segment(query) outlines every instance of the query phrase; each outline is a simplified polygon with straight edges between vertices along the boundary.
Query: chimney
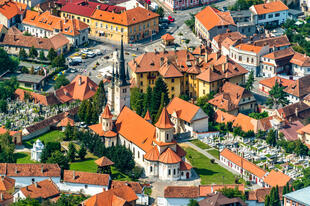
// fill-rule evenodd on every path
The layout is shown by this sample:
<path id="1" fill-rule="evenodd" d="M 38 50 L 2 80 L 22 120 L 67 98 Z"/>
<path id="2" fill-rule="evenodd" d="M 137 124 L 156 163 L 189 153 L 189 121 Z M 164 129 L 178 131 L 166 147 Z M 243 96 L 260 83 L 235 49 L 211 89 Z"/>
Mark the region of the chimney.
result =
<path id="1" fill-rule="evenodd" d="M 16 166 L 15 168 L 15 172 L 17 175 L 18 172 Z"/>
<path id="2" fill-rule="evenodd" d="M 205 54 L 205 58 L 204 59 L 207 64 L 208 61 L 208 53 L 206 49 Z"/>
<path id="3" fill-rule="evenodd" d="M 298 108 L 299 107 L 296 107 L 295 110 L 295 116 L 298 117 L 298 111 L 299 113 Z"/>
<path id="4" fill-rule="evenodd" d="M 222 63 L 222 70 L 224 74 L 226 70 L 226 67 L 227 63 L 223 62 L 225 63 Z"/>
<path id="5" fill-rule="evenodd" d="M 82 82 L 82 77 L 80 75 L 79 80 L 79 86 L 81 86 Z"/>
<path id="6" fill-rule="evenodd" d="M 162 56 L 160 59 L 160 65 L 161 67 L 164 63 L 164 58 Z"/>
<path id="7" fill-rule="evenodd" d="M 67 97 L 68 96 L 68 92 L 65 90 L 64 89 L 64 93 Z"/>
<path id="8" fill-rule="evenodd" d="M 73 180 L 76 178 L 75 173 L 75 171 L 73 171 L 73 178 L 72 176 Z"/>
<path id="9" fill-rule="evenodd" d="M 220 57 L 220 51 L 217 51 L 216 54 L 216 59 L 217 61 Z"/>
<path id="10" fill-rule="evenodd" d="M 35 182 L 35 186 L 37 189 L 38 185 L 37 182 Z"/>

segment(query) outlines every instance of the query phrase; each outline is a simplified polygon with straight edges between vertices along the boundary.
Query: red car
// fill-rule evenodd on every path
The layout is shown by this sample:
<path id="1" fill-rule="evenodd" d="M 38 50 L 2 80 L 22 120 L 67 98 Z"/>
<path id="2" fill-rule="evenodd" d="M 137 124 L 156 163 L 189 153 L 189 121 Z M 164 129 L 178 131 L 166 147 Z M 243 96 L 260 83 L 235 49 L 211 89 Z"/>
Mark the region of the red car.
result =
<path id="1" fill-rule="evenodd" d="M 170 16 L 168 16 L 168 21 L 170 22 L 174 22 L 176 20 Z"/>

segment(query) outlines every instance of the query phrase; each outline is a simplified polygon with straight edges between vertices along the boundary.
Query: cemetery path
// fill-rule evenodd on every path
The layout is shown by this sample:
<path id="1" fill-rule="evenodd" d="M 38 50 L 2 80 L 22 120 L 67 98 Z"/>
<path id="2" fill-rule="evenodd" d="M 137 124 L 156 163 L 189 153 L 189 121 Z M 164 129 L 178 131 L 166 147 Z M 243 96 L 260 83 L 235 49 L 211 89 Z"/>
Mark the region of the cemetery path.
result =
<path id="1" fill-rule="evenodd" d="M 214 156 L 213 156 L 205 150 L 202 149 L 195 145 L 190 142 L 184 142 L 184 144 L 186 144 L 191 147 L 205 156 L 210 159 L 215 159 L 215 162 L 222 167 L 226 169 L 232 173 L 236 175 L 240 175 L 239 173 L 222 163 L 219 159 L 214 158 Z"/>

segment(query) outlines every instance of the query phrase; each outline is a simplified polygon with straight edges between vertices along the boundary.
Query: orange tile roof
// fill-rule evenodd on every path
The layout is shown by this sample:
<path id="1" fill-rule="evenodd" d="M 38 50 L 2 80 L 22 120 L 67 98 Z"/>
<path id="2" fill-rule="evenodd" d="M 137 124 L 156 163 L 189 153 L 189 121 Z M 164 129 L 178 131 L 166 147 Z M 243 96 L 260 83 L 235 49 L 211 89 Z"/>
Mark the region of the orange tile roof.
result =
<path id="1" fill-rule="evenodd" d="M 186 162 L 182 161 L 180 163 L 180 170 L 183 171 L 191 170 L 192 168 L 192 166 Z"/>
<path id="2" fill-rule="evenodd" d="M 27 7 L 27 5 L 22 3 L 15 2 L 11 0 L 1 0 L 0 3 L 0 13 L 8 19 L 11 19 L 17 15 L 23 14 Z"/>
<path id="3" fill-rule="evenodd" d="M 263 4 L 253 5 L 254 9 L 258 15 L 266 14 L 276 12 L 288 10 L 290 9 L 281 1 L 273 1 L 275 2 L 271 2 Z"/>
<path id="4" fill-rule="evenodd" d="M 291 60 L 290 59 L 290 63 L 295 64 L 299 66 L 305 67 L 309 67 L 310 65 L 310 57 L 305 54 L 300 54 L 302 53 L 295 52 L 295 53 Z"/>
<path id="5" fill-rule="evenodd" d="M 200 22 L 207 30 L 210 30 L 216 26 L 235 25 L 234 21 L 231 15 L 230 16 L 230 12 L 222 12 L 217 9 L 210 6 L 207 6 L 207 7 L 195 15 L 195 16 Z"/>
<path id="6" fill-rule="evenodd" d="M 293 57 L 294 53 L 294 50 L 290 47 L 280 50 L 275 51 L 270 53 L 263 56 L 265 58 L 274 59 L 272 60 L 277 60 L 285 58 L 289 58 Z"/>
<path id="7" fill-rule="evenodd" d="M 91 16 L 91 18 L 107 22 L 115 23 L 116 24 L 123 25 L 127 26 L 136 24 L 152 19 L 157 18 L 160 16 L 158 14 L 146 9 L 139 7 L 137 7 L 132 9 L 124 11 L 125 12 L 119 13 L 121 14 L 101 10 L 97 8 Z"/>
<path id="8" fill-rule="evenodd" d="M 171 62 L 166 58 L 163 65 L 160 67 L 158 71 L 162 77 L 163 76 L 165 78 L 182 77 L 183 77 L 183 75 L 179 70 L 177 65 L 173 62 Z"/>
<path id="9" fill-rule="evenodd" d="M 286 35 L 282 35 L 282 36 L 266 38 L 262 39 L 256 40 L 253 45 L 263 47 L 264 45 L 268 45 L 270 48 L 273 47 L 277 48 L 286 46 L 290 46 L 290 42 Z"/>
<path id="10" fill-rule="evenodd" d="M 184 149 L 177 144 L 176 147 L 176 152 L 179 157 L 185 157 L 186 155 L 186 153 Z"/>
<path id="11" fill-rule="evenodd" d="M 69 124 L 71 125 L 69 126 L 74 126 L 74 120 L 68 117 L 66 117 L 60 121 L 57 125 L 59 127 L 65 127 Z"/>
<path id="12" fill-rule="evenodd" d="M 145 120 L 150 121 L 151 119 L 150 114 L 148 108 L 147 111 L 144 117 Z"/>
<path id="13" fill-rule="evenodd" d="M 271 186 L 271 187 L 275 187 L 277 186 L 282 187 L 286 185 L 291 179 L 289 176 L 279 171 L 271 170 L 264 178 L 264 182 Z"/>
<path id="14" fill-rule="evenodd" d="M 91 130 L 100 136 L 109 137 L 114 137 L 118 134 L 116 133 L 115 132 L 110 130 L 109 131 L 105 131 L 102 129 L 102 125 L 103 124 L 99 123 L 97 124 L 96 124 L 88 126 Z"/>
<path id="15" fill-rule="evenodd" d="M 93 173 L 87 172 L 76 171 L 70 170 L 64 170 L 64 172 L 63 181 L 66 182 L 72 183 L 83 184 L 98 185 L 105 186 L 109 186 L 110 179 L 110 175 L 106 174 Z"/>
<path id="16" fill-rule="evenodd" d="M 19 132 L 17 131 L 11 131 L 4 128 L 6 127 L 2 126 L 0 128 L 0 135 L 2 135 L 8 132 L 10 136 L 12 136 L 16 134 L 17 133 Z"/>
<path id="17" fill-rule="evenodd" d="M 53 31 L 54 29 L 58 29 L 61 33 L 65 35 L 74 36 L 79 35 L 81 31 L 82 31 L 89 28 L 89 26 L 85 23 L 77 19 L 63 19 L 59 17 L 53 15 L 48 11 L 45 12 L 41 14 L 40 13 L 35 11 L 27 10 L 24 18 L 22 22 L 24 24 L 35 26 L 46 30 Z"/>
<path id="18" fill-rule="evenodd" d="M 35 103 L 38 103 L 47 106 L 51 106 L 59 103 L 59 102 L 53 93 L 49 93 L 45 95 L 42 95 L 38 93 L 33 92 L 29 92 L 25 90 L 18 88 L 17 90 L 16 88 L 15 94 L 21 101 L 25 101 L 24 96 L 25 98 L 25 93 L 28 93 L 31 97 Z"/>
<path id="19" fill-rule="evenodd" d="M 233 127 L 241 127 L 242 130 L 246 132 L 250 131 L 257 132 L 258 130 L 258 122 L 257 120 L 250 117 L 239 112 L 233 124 Z"/>
<path id="20" fill-rule="evenodd" d="M 260 188 L 253 191 L 249 191 L 249 193 L 248 200 L 251 201 L 258 201 L 256 202 L 260 203 L 264 204 L 265 200 L 265 199 L 270 193 L 272 188 L 271 187 L 269 188 Z M 283 187 L 279 187 L 279 196 L 281 201 L 284 198 L 282 197 L 283 191 Z"/>
<path id="21" fill-rule="evenodd" d="M 253 163 L 241 157 L 235 153 L 226 148 L 225 149 L 221 151 L 220 156 L 222 156 L 229 160 L 240 167 L 243 165 L 243 168 L 249 172 L 262 179 L 267 172 L 262 169 Z"/>
<path id="22" fill-rule="evenodd" d="M 212 39 L 217 42 L 219 48 L 221 48 L 223 42 L 228 39 L 232 41 L 235 41 L 240 40 L 246 38 L 246 36 L 237 31 L 238 32 L 230 32 L 219 34 Z"/>
<path id="23" fill-rule="evenodd" d="M 102 157 L 96 160 L 95 161 L 96 164 L 101 167 L 114 165 L 114 162 L 113 162 L 108 158 L 104 156 L 102 156 Z"/>
<path id="24" fill-rule="evenodd" d="M 109 108 L 108 104 L 107 104 L 102 114 L 101 113 L 101 117 L 105 119 L 109 119 L 113 117 L 113 116 Z"/>
<path id="25" fill-rule="evenodd" d="M 225 188 L 229 189 L 233 189 L 238 188 L 238 190 L 244 193 L 245 192 L 245 188 L 243 184 L 227 184 L 223 185 L 201 185 L 199 186 L 200 194 L 201 197 L 204 197 L 211 193 L 215 193 L 213 192 L 221 190 Z"/>
<path id="26" fill-rule="evenodd" d="M 298 130 L 297 131 L 298 134 L 304 134 L 305 133 L 310 134 L 310 124 L 307 124 L 307 125 Z"/>
<path id="27" fill-rule="evenodd" d="M 293 95 L 297 97 L 302 98 L 309 94 L 310 94 L 310 75 L 307 75 L 298 79 L 293 83 L 289 85 L 284 90 L 285 92 Z"/>
<path id="28" fill-rule="evenodd" d="M 223 70 L 223 66 L 222 64 L 214 66 L 212 66 L 212 65 L 196 77 L 199 79 L 203 81 L 210 82 L 212 82 L 220 80 L 229 79 L 233 77 L 244 75 L 249 72 L 246 69 L 232 60 L 231 59 L 227 59 L 227 62 L 222 63 L 225 64 L 225 70 Z"/>
<path id="29" fill-rule="evenodd" d="M 61 168 L 57 165 L 59 164 L 25 164 L 5 163 L 0 163 L 0 174 L 5 174 L 6 176 L 13 177 L 32 177 L 30 176 L 37 177 L 60 177 Z"/>
<path id="30" fill-rule="evenodd" d="M 15 179 L 10 178 L 6 176 L 1 176 L 0 179 L 0 191 L 10 191 L 15 188 Z"/>
<path id="31" fill-rule="evenodd" d="M 190 123 L 197 113 L 199 110 L 201 108 L 191 103 L 177 97 L 174 97 L 168 105 L 167 108 L 168 113 L 171 115 L 172 115 L 175 111 L 178 117 L 179 118 Z"/>
<path id="32" fill-rule="evenodd" d="M 142 194 L 143 192 L 143 186 L 138 182 L 129 181 L 125 181 L 113 180 L 111 184 L 111 187 L 110 188 L 112 189 L 126 185 L 127 186 L 133 189 L 133 191 L 137 194 Z"/>
<path id="33" fill-rule="evenodd" d="M 118 133 L 128 140 L 136 145 L 144 151 L 147 152 L 153 148 L 152 143 L 155 136 L 155 127 L 147 121 L 131 110 L 127 107 L 125 106 L 122 110 L 117 119 L 116 124 L 117 129 Z"/>
<path id="34" fill-rule="evenodd" d="M 170 148 L 167 148 L 165 151 L 160 154 L 159 161 L 163 163 L 170 164 L 174 164 L 178 163 L 182 161 L 180 157 Z"/>
<path id="35" fill-rule="evenodd" d="M 39 182 L 37 182 L 28 186 L 24 187 L 20 189 L 23 194 L 27 197 L 34 199 L 36 199 L 40 198 L 45 199 L 50 198 L 56 196 L 60 194 L 59 188 L 57 186 L 51 179 L 47 179 Z"/>
<path id="36" fill-rule="evenodd" d="M 257 54 L 260 52 L 263 47 L 259 46 L 257 46 L 250 44 L 240 44 L 235 47 L 236 48 L 240 50 L 251 52 L 253 52 Z"/>
<path id="37" fill-rule="evenodd" d="M 133 201 L 137 200 L 138 198 L 133 189 L 125 185 L 118 187 L 97 194 L 84 201 L 85 206 L 122 206 Z"/>
<path id="38" fill-rule="evenodd" d="M 158 161 L 159 157 L 159 152 L 156 145 L 155 147 L 154 145 L 153 149 L 152 149 L 149 151 L 144 155 L 144 159 L 151 161 Z"/>
<path id="39" fill-rule="evenodd" d="M 154 125 L 158 128 L 165 129 L 173 128 L 174 124 L 171 121 L 166 107 L 164 107 L 158 120 L 156 124 Z"/>
<path id="40" fill-rule="evenodd" d="M 54 92 L 56 93 L 56 97 L 63 103 L 68 102 L 74 100 L 80 100 L 82 101 L 90 98 L 95 95 L 96 91 L 98 87 L 96 83 L 93 81 L 87 76 L 77 75 L 71 82 L 71 83 L 67 85 L 62 87 Z M 81 80 L 81 85 L 80 83 Z"/>
<path id="41" fill-rule="evenodd" d="M 267 78 L 260 81 L 259 84 L 263 85 L 269 88 L 271 88 L 275 85 L 276 81 L 282 85 L 282 86 L 286 87 L 295 82 L 294 80 L 287 79 L 276 76 L 275 77 Z"/>
<path id="42" fill-rule="evenodd" d="M 223 123 L 227 124 L 228 122 L 232 122 L 233 124 L 234 120 L 235 122 L 236 116 L 230 114 L 222 111 L 219 109 L 217 109 L 215 113 L 215 121 L 219 123 Z"/>
<path id="43" fill-rule="evenodd" d="M 2 192 L 1 190 L 0 195 L 2 195 L 2 201 L 0 198 L 0 204 L 8 203 L 8 200 L 13 202 L 13 195 L 7 192 L 3 191 Z"/>
<path id="44" fill-rule="evenodd" d="M 167 33 L 165 34 L 162 36 L 161 35 L 161 39 L 165 40 L 166 41 L 171 41 L 176 39 L 171 35 L 172 34 Z"/>
<path id="45" fill-rule="evenodd" d="M 164 197 L 167 198 L 196 198 L 200 197 L 199 190 L 200 189 L 196 186 L 167 186 L 164 191 Z"/>

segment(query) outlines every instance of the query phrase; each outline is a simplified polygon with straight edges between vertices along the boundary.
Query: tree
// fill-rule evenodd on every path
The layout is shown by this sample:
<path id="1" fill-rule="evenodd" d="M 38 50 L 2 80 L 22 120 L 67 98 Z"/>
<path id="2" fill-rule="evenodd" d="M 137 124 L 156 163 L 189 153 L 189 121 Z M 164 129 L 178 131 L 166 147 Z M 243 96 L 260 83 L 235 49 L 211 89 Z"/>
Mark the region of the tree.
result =
<path id="1" fill-rule="evenodd" d="M 219 191 L 224 195 L 229 198 L 234 198 L 238 197 L 244 200 L 246 199 L 246 198 L 245 194 L 238 189 L 238 187 L 233 188 L 235 189 L 231 188 L 224 188 Z"/>
<path id="2" fill-rule="evenodd" d="M 82 194 L 80 195 L 75 195 L 69 194 L 71 195 L 61 194 L 61 196 L 57 201 L 56 206 L 72 206 L 81 205 L 79 204 L 88 198 Z"/>
<path id="3" fill-rule="evenodd" d="M 99 86 L 98 84 L 98 88 L 95 95 L 94 96 L 94 104 L 96 107 L 96 114 L 100 114 L 104 107 L 107 103 L 107 100 L 104 86 L 103 81 L 100 81 Z M 96 119 L 98 118 L 97 116 Z"/>
<path id="4" fill-rule="evenodd" d="M 78 112 L 78 116 L 81 121 L 85 121 L 86 112 L 87 106 L 87 100 L 83 100 L 79 108 Z"/>
<path id="5" fill-rule="evenodd" d="M 268 195 L 266 195 L 265 200 L 265 206 L 270 206 L 270 196 Z"/>
<path id="6" fill-rule="evenodd" d="M 66 141 L 74 139 L 72 138 L 73 132 L 73 128 L 70 124 L 69 121 L 66 127 L 64 132 L 65 136 L 64 140 Z"/>
<path id="7" fill-rule="evenodd" d="M 20 60 L 24 60 L 28 57 L 26 52 L 24 48 L 21 48 L 19 52 L 19 58 Z"/>
<path id="8" fill-rule="evenodd" d="M 258 120 L 261 119 L 268 117 L 268 112 L 265 111 L 261 113 L 254 113 L 254 112 L 249 114 L 249 117 L 253 118 Z"/>
<path id="9" fill-rule="evenodd" d="M 213 98 L 213 94 L 211 92 L 211 94 L 204 96 L 198 98 L 197 103 L 196 105 L 202 108 L 202 109 L 209 117 L 209 121 L 214 121 L 214 116 L 215 112 L 212 105 L 208 103 L 209 100 Z"/>
<path id="10" fill-rule="evenodd" d="M 149 85 L 147 88 L 146 94 L 144 96 L 144 100 L 143 104 L 144 110 L 144 114 L 148 111 L 146 110 L 150 110 L 151 109 L 151 105 L 153 92 L 152 88 Z"/>
<path id="11" fill-rule="evenodd" d="M 12 204 L 10 205 L 15 206 L 39 206 L 41 205 L 39 201 L 36 199 L 27 198 L 25 199 L 20 199 L 16 202 L 15 202 Z"/>
<path id="12" fill-rule="evenodd" d="M 38 52 L 34 46 L 32 46 L 29 51 L 29 57 L 34 58 L 36 58 L 38 56 Z"/>
<path id="13" fill-rule="evenodd" d="M 76 153 L 76 149 L 73 143 L 71 142 L 70 141 L 68 148 L 68 154 L 67 154 L 69 161 L 73 162 L 75 159 Z"/>
<path id="14" fill-rule="evenodd" d="M 64 67 L 65 65 L 65 59 L 63 55 L 64 54 L 60 54 L 60 55 L 55 57 L 52 61 L 52 67 Z"/>
<path id="15" fill-rule="evenodd" d="M 189 19 L 184 21 L 185 25 L 186 24 L 193 32 L 195 28 L 195 15 L 191 13 L 190 12 L 191 18 Z"/>
<path id="16" fill-rule="evenodd" d="M 14 163 L 16 162 L 16 158 L 14 156 L 15 145 L 16 144 L 12 143 L 12 138 L 9 134 L 8 132 L 0 136 L 0 162 L 3 163 Z"/>
<path id="17" fill-rule="evenodd" d="M 51 156 L 51 157 L 48 158 L 47 163 L 57 163 L 61 169 L 69 169 L 69 163 L 68 159 L 61 151 L 57 150 L 58 151 L 53 152 Z"/>
<path id="18" fill-rule="evenodd" d="M 230 8 L 232 11 L 241 10 L 247 10 L 253 5 L 261 4 L 265 2 L 262 0 L 237 0 L 235 4 Z"/>
<path id="19" fill-rule="evenodd" d="M 131 108 L 139 115 L 143 115 L 142 114 L 144 110 L 144 104 L 143 106 L 144 100 L 144 94 L 140 92 L 139 88 L 133 88 L 131 89 L 130 104 Z"/>
<path id="20" fill-rule="evenodd" d="M 164 17 L 164 10 L 160 5 L 156 10 L 155 12 L 162 18 Z"/>
<path id="21" fill-rule="evenodd" d="M 39 57 L 40 60 L 46 60 L 46 58 L 43 50 L 40 50 Z"/>
<path id="22" fill-rule="evenodd" d="M 164 93 L 162 93 L 161 97 L 161 101 L 160 108 L 159 108 L 155 118 L 154 121 L 155 122 L 157 122 L 158 121 L 163 109 L 165 105 L 164 104 Z"/>
<path id="23" fill-rule="evenodd" d="M 86 148 L 84 144 L 82 144 L 80 150 L 78 151 L 78 155 L 81 160 L 84 160 L 87 153 L 87 152 Z"/>
<path id="24" fill-rule="evenodd" d="M 107 152 L 106 156 L 114 162 L 116 167 L 122 172 L 127 173 L 133 169 L 135 165 L 135 163 L 133 159 L 132 152 L 128 149 L 126 147 L 117 145 L 118 146 L 107 148 Z"/>
<path id="25" fill-rule="evenodd" d="M 49 51 L 47 56 L 48 60 L 52 62 L 53 61 L 56 56 L 57 58 L 57 54 L 53 48 L 52 47 Z"/>
<path id="26" fill-rule="evenodd" d="M 249 75 L 246 83 L 245 88 L 246 89 L 249 91 L 251 91 L 253 89 L 253 85 L 255 80 L 254 79 L 254 73 L 252 70 Z"/>
<path id="27" fill-rule="evenodd" d="M 187 206 L 199 206 L 198 201 L 193 199 L 190 199 L 190 200 Z"/>
<path id="28" fill-rule="evenodd" d="M 60 143 L 58 142 L 48 142 L 46 143 L 41 155 L 40 160 L 41 158 L 41 163 L 46 163 L 51 156 L 53 152 L 58 151 L 60 151 L 61 147 Z M 44 142 L 43 143 L 44 145 Z"/>
<path id="29" fill-rule="evenodd" d="M 284 106 L 288 104 L 289 102 L 288 98 L 287 100 L 288 94 L 285 92 L 284 91 L 285 87 L 282 86 L 276 81 L 275 85 L 272 88 L 269 92 L 269 97 L 266 102 L 269 107 L 271 108 L 273 107 L 278 108 L 280 106 Z"/>
<path id="30" fill-rule="evenodd" d="M 169 102 L 169 96 L 168 98 L 169 92 L 166 84 L 163 80 L 161 76 L 156 80 L 155 85 L 153 89 L 152 101 L 151 106 L 151 114 L 153 115 L 157 114 L 158 110 L 160 106 L 161 100 L 161 96 L 163 92 L 164 94 L 164 102 L 166 106 Z"/>
<path id="31" fill-rule="evenodd" d="M 272 129 L 268 131 L 266 139 L 267 144 L 268 144 L 272 146 L 276 146 L 277 142 L 277 137 L 276 130 L 274 130 Z"/>
<path id="32" fill-rule="evenodd" d="M 0 100 L 0 113 L 7 113 L 8 105 L 6 100 Z"/>
<path id="33" fill-rule="evenodd" d="M 8 55 L 6 51 L 2 48 L 0 48 L 0 73 L 2 73 L 8 70 L 11 71 L 15 71 L 18 67 L 19 63 L 16 58 L 12 58 L 14 57 Z"/>
<path id="34" fill-rule="evenodd" d="M 64 86 L 70 83 L 70 82 L 65 76 L 61 74 L 61 75 L 58 76 L 55 82 L 54 88 L 57 89 L 58 89 L 62 86 Z"/>

